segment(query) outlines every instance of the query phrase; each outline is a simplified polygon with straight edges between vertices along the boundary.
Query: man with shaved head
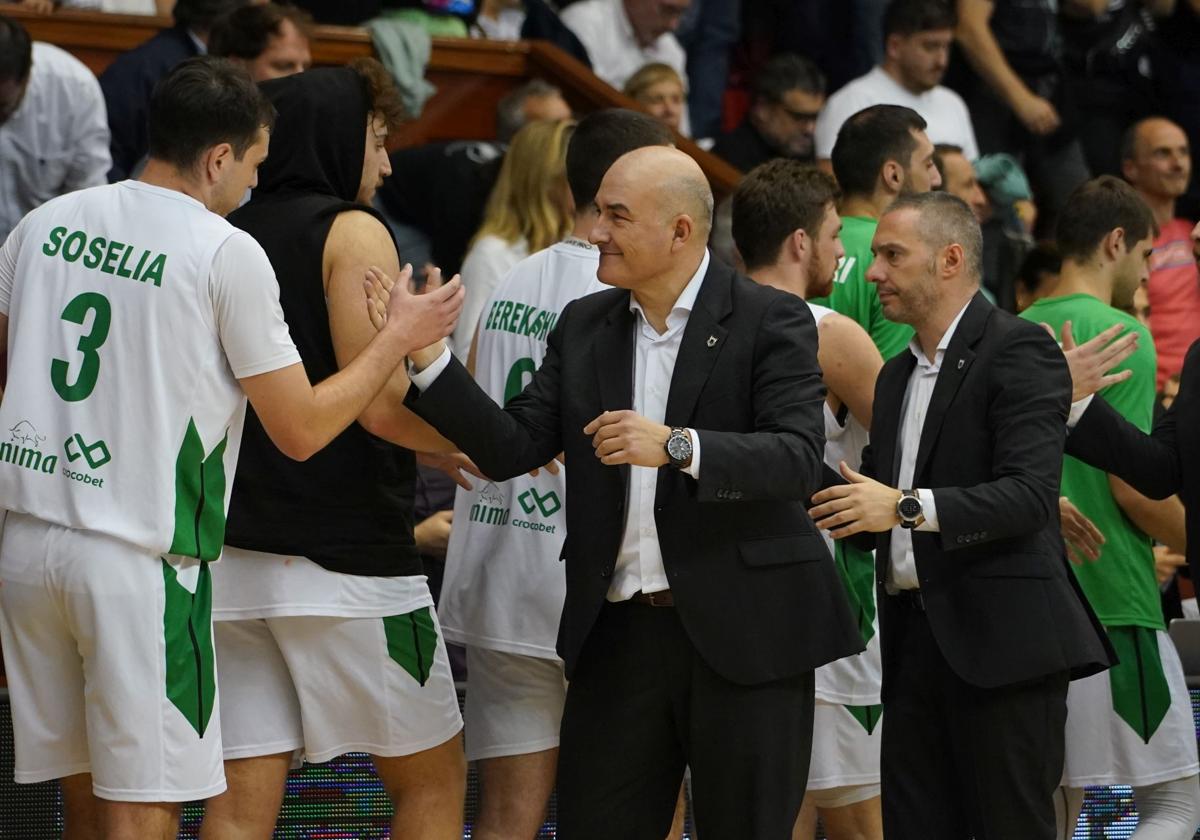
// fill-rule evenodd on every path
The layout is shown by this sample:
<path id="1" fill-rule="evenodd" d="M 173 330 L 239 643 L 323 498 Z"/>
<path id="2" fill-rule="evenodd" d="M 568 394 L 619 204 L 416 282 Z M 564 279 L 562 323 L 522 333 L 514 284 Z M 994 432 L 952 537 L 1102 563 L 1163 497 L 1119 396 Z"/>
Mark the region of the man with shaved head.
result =
<path id="1" fill-rule="evenodd" d="M 1168 377 L 1179 372 L 1188 349 L 1200 336 L 1200 273 L 1192 254 L 1191 232 L 1194 222 L 1176 216 L 1176 201 L 1187 191 L 1192 171 L 1188 137 L 1176 123 L 1161 117 L 1151 117 L 1137 122 L 1127 130 L 1121 150 L 1123 174 L 1150 208 L 1160 231 L 1154 241 L 1147 286 L 1150 308 L 1150 327 L 1158 357 L 1156 383 L 1160 389 Z"/>
<path id="2" fill-rule="evenodd" d="M 566 453 L 565 603 L 556 644 L 570 680 L 562 719 L 558 781 L 558 835 L 564 839 L 661 838 L 668 831 L 685 766 L 690 767 L 698 832 L 709 840 L 789 837 L 805 790 L 813 723 L 813 670 L 863 647 L 830 556 L 803 504 L 821 482 L 824 402 L 814 321 L 802 299 L 753 282 L 712 259 L 706 247 L 714 199 L 695 161 L 673 148 L 648 146 L 616 160 L 600 183 L 590 240 L 599 250 L 598 278 L 613 288 L 570 302 L 549 331 L 544 360 L 526 387 L 501 410 L 448 354 L 413 353 L 409 406 L 463 448 L 490 477 L 507 480 Z M 535 528 L 558 507 L 558 498 L 527 493 L 518 501 L 527 515 L 495 526 Z M 543 316 L 515 306 L 491 313 L 501 329 L 536 329 L 547 325 Z"/>

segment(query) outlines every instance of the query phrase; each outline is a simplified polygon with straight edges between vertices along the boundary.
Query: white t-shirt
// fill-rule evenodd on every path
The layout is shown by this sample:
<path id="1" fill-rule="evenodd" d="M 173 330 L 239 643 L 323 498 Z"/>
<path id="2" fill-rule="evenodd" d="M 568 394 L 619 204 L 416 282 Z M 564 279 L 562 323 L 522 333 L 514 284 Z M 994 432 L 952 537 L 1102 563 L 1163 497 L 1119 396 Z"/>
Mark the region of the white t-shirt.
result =
<path id="1" fill-rule="evenodd" d="M 450 340 L 450 348 L 457 358 L 465 364 L 484 308 L 501 280 L 514 266 L 528 255 L 528 245 L 523 237 L 510 244 L 499 237 L 488 235 L 480 238 L 473 244 L 464 259 L 460 272 L 465 294 L 463 309 Z"/>
<path id="2" fill-rule="evenodd" d="M 559 555 L 565 536 L 565 473 L 561 467 L 557 477 L 542 470 L 535 479 L 525 475 L 505 482 L 476 481 L 474 490 L 457 492 L 438 616 L 447 639 L 464 644 L 541 658 L 555 658 L 557 631 L 565 593 L 565 577 Z M 482 388 L 499 404 L 521 391 L 545 358 L 546 338 L 564 307 L 574 299 L 607 288 L 597 280 L 598 250 L 584 242 L 570 238 L 522 260 L 498 286 L 481 319 L 475 376 Z"/>
<path id="3" fill-rule="evenodd" d="M 76 192 L 48 202 L 25 217 L 0 250 L 0 311 L 8 315 L 8 383 L 0 408 L 0 505 L 62 526 L 105 533 L 155 552 L 213 559 L 219 556 L 247 401 L 237 380 L 300 363 L 282 314 L 275 277 L 266 255 L 253 239 L 181 192 L 130 181 Z"/>
<path id="4" fill-rule="evenodd" d="M 820 667 L 815 671 L 815 697 L 822 702 L 853 705 L 874 705 L 880 702 L 882 670 L 878 621 L 876 615 L 875 632 L 862 653 L 844 658 Z M 826 402 L 824 409 L 826 444 L 824 452 L 824 463 L 836 472 L 843 459 L 854 471 L 860 468 L 862 451 L 869 439 L 868 432 L 856 418 L 847 413 L 844 424 L 840 423 Z M 809 306 L 817 324 L 833 310 L 810 302 Z M 835 552 L 834 542 L 826 531 L 821 532 L 831 553 Z"/>
<path id="5" fill-rule="evenodd" d="M 927 121 L 927 136 L 935 144 L 951 144 L 961 147 L 967 160 L 974 161 L 980 156 L 968 109 L 960 96 L 948 88 L 939 85 L 919 95 L 912 94 L 884 71 L 882 67 L 877 66 L 867 74 L 849 82 L 829 98 L 818 118 L 815 131 L 816 156 L 820 159 L 830 159 L 839 130 L 848 118 L 864 108 L 879 104 L 892 104 L 908 107 L 916 111 Z"/>
<path id="6" fill-rule="evenodd" d="M 0 240 L 7 236 L 25 214 L 52 198 L 77 189 L 107 184 L 107 171 L 111 168 L 110 135 L 104 97 L 96 77 L 83 63 L 67 52 L 50 44 L 35 42 L 32 46 L 32 66 L 27 89 L 20 105 L 10 119 L 0 126 Z"/>

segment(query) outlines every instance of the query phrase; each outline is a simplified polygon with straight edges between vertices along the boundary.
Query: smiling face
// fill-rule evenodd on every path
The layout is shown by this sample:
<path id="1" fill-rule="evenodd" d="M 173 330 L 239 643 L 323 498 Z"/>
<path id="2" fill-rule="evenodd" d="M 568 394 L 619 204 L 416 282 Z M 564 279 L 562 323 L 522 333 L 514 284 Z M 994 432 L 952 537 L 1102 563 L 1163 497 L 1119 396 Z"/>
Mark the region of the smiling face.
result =
<path id="1" fill-rule="evenodd" d="M 876 285 L 885 317 L 892 321 L 916 325 L 927 314 L 932 312 L 938 301 L 938 287 L 934 272 L 935 256 L 921 238 L 918 226 L 920 215 L 916 210 L 907 208 L 885 214 L 880 220 L 871 245 L 874 258 L 865 278 Z"/>
<path id="2" fill-rule="evenodd" d="M 1165 119 L 1149 119 L 1139 125 L 1135 139 L 1132 158 L 1123 162 L 1123 172 L 1127 180 L 1147 196 L 1175 199 L 1186 192 L 1191 175 L 1191 160 L 1188 138 L 1179 126 Z"/>
<path id="3" fill-rule="evenodd" d="M 363 170 L 356 201 L 361 204 L 370 204 L 376 192 L 386 178 L 392 171 L 386 144 L 388 133 L 387 123 L 382 118 L 372 114 L 367 117 Z"/>
<path id="4" fill-rule="evenodd" d="M 595 200 L 598 216 L 589 237 L 601 252 L 597 279 L 608 285 L 636 290 L 643 279 L 663 273 L 670 264 L 673 224 L 665 215 L 652 187 L 637 180 L 632 172 L 619 161 L 605 175 Z"/>

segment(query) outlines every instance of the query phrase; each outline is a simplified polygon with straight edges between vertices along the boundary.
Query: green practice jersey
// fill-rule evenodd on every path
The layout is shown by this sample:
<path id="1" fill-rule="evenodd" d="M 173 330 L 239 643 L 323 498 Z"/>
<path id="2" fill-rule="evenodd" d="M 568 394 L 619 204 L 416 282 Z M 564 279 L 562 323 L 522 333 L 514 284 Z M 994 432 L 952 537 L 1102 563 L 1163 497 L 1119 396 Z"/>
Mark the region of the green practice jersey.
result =
<path id="1" fill-rule="evenodd" d="M 889 321 L 885 318 L 876 288 L 864 277 L 872 261 L 871 243 L 877 226 L 877 220 L 869 217 L 843 216 L 840 236 L 846 255 L 839 264 L 831 294 L 825 298 L 813 298 L 809 302 L 824 305 L 860 324 L 868 333 L 886 361 L 905 349 L 915 333 L 910 326 Z"/>
<path id="2" fill-rule="evenodd" d="M 1098 560 L 1072 567 L 1100 621 L 1107 626 L 1129 625 L 1160 629 L 1164 627 L 1158 586 L 1155 576 L 1151 539 L 1124 514 L 1112 494 L 1107 474 L 1067 455 L 1064 459 L 1061 491 L 1100 529 L 1106 540 Z M 1133 370 L 1132 378 L 1103 389 L 1099 394 L 1128 420 L 1147 433 L 1151 429 L 1155 396 L 1156 355 L 1150 333 L 1133 317 L 1085 293 L 1041 299 L 1022 313 L 1023 319 L 1050 324 L 1061 338 L 1062 323 L 1070 319 L 1075 340 L 1082 344 L 1118 322 L 1139 334 L 1138 350 L 1119 368 Z"/>

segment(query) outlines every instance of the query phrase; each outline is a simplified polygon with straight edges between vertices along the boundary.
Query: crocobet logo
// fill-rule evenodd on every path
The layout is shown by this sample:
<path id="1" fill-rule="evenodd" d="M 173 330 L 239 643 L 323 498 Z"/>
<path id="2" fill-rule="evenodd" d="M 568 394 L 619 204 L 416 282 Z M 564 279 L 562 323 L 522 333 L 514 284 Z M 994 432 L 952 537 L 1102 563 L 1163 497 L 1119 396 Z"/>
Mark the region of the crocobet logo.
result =
<path id="1" fill-rule="evenodd" d="M 81 435 L 77 433 L 64 442 L 64 448 L 68 461 L 74 463 L 83 457 L 91 469 L 97 469 L 113 459 L 104 440 L 98 440 L 93 443 L 87 443 Z"/>
<path id="2" fill-rule="evenodd" d="M 561 509 L 562 505 L 555 491 L 549 491 L 543 495 L 539 494 L 535 487 L 530 489 L 518 496 L 518 502 L 526 515 L 530 515 L 536 510 L 544 517 L 549 517 Z"/>

